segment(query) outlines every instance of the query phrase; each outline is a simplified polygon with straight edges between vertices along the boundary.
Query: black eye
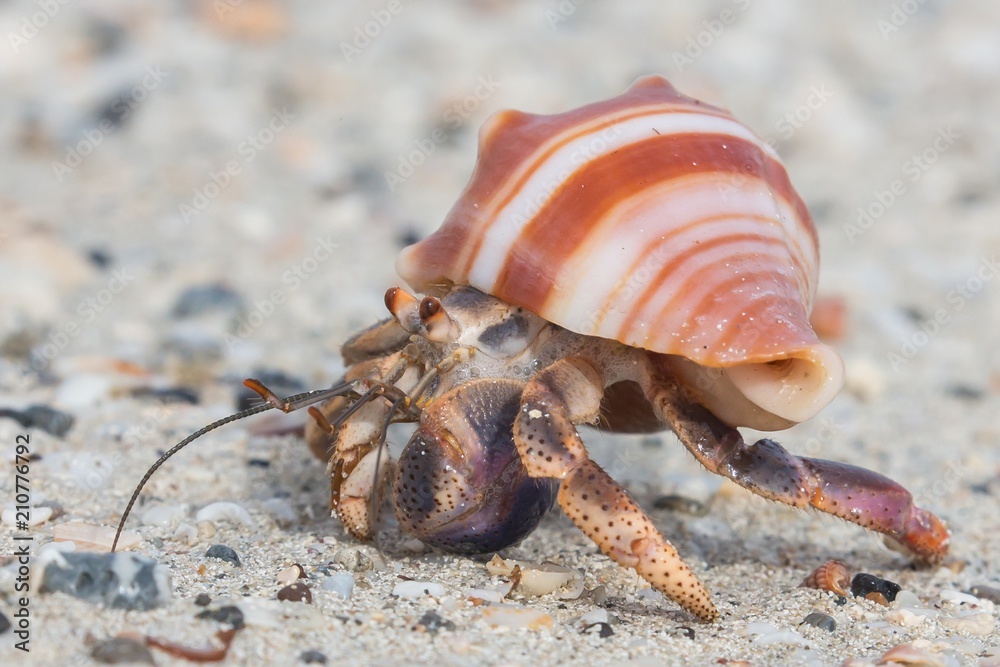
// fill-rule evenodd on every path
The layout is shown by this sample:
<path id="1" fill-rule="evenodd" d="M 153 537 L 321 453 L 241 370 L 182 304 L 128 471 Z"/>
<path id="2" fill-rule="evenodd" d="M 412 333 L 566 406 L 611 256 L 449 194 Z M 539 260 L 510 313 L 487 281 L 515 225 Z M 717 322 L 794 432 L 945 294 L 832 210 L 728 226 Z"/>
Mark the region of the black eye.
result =
<path id="1" fill-rule="evenodd" d="M 479 338 L 479 342 L 484 346 L 499 351 L 520 351 L 526 346 L 529 327 L 526 319 L 522 316 L 514 315 L 503 322 L 492 326 L 483 331 Z"/>

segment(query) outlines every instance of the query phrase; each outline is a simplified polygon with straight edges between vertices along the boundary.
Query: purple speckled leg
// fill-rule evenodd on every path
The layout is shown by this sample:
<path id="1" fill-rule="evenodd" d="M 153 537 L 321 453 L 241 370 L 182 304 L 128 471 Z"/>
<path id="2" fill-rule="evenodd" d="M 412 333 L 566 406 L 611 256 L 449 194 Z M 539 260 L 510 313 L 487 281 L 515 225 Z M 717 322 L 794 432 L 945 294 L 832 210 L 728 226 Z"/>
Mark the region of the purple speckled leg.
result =
<path id="1" fill-rule="evenodd" d="M 947 552 L 950 535 L 943 523 L 931 513 L 915 506 L 911 494 L 897 482 L 872 471 L 843 463 L 795 456 L 773 441 L 766 438 L 748 446 L 736 429 L 725 424 L 702 406 L 688 400 L 676 389 L 661 386 L 654 404 L 658 405 L 664 418 L 689 450 L 708 470 L 728 478 L 758 495 L 799 508 L 813 507 L 892 538 L 906 548 L 921 562 L 931 564 L 940 562 Z"/>

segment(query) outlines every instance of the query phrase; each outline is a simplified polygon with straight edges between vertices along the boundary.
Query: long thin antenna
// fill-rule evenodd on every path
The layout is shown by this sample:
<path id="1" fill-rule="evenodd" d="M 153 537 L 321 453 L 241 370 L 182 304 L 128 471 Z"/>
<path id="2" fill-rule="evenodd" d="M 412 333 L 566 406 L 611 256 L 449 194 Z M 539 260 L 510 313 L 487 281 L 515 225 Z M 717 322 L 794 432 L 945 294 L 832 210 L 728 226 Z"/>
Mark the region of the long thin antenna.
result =
<path id="1" fill-rule="evenodd" d="M 133 507 L 145 485 L 154 473 L 171 457 L 199 437 L 224 425 L 271 409 L 279 409 L 287 413 L 339 395 L 352 392 L 355 386 L 355 382 L 346 382 L 330 388 L 301 393 L 284 399 L 279 399 L 258 380 L 248 379 L 243 383 L 258 393 L 266 401 L 263 405 L 256 406 L 217 421 L 193 433 L 162 455 L 147 471 L 135 489 L 120 520 L 110 552 L 115 552 L 119 539 Z"/>

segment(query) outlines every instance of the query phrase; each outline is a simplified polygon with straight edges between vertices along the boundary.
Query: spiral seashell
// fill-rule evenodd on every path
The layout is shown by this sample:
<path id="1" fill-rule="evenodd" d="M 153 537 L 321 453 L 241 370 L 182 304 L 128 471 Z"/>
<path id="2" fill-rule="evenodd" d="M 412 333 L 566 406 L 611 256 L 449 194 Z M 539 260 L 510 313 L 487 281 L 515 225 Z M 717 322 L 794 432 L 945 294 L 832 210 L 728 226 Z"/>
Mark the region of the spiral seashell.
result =
<path id="1" fill-rule="evenodd" d="M 818 265 L 817 235 L 809 214 L 773 149 L 723 110 L 682 95 L 661 77 L 643 77 L 621 96 L 557 115 L 535 115 L 511 110 L 496 112 L 480 131 L 478 163 L 471 180 L 437 233 L 401 252 L 396 269 L 413 288 L 432 294 L 448 283 L 468 284 L 580 334 L 602 337 L 678 358 L 671 363 L 709 409 L 730 424 L 779 429 L 812 416 L 830 401 L 843 383 L 843 365 L 835 350 L 819 342 L 807 319 L 815 293 Z"/>
<path id="2" fill-rule="evenodd" d="M 821 565 L 803 580 L 800 586 L 830 591 L 847 598 L 851 583 L 850 572 L 845 564 L 836 560 L 829 560 Z"/>

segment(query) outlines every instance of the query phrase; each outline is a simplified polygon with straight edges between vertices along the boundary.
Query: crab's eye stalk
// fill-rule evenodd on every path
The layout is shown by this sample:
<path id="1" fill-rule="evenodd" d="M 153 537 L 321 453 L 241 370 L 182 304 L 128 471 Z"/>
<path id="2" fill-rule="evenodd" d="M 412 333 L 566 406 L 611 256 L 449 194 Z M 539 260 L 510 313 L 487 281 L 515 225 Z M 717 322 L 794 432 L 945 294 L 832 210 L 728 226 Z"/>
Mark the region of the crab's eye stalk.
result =
<path id="1" fill-rule="evenodd" d="M 424 412 L 420 425 L 401 455 L 394 491 L 397 518 L 404 530 L 430 545 L 455 553 L 483 553 L 495 551 L 517 543 L 532 531 L 552 505 L 558 489 L 557 480 L 529 478 L 513 442 L 512 425 L 517 415 L 520 393 L 517 382 L 502 380 L 481 380 L 464 385 L 434 404 Z"/>
<path id="2" fill-rule="evenodd" d="M 447 313 L 438 298 L 430 296 L 425 296 L 420 303 L 418 311 L 420 320 L 427 332 L 427 339 L 437 342 L 449 342 L 457 339 L 459 334 L 458 329 L 453 320 Z"/>
<path id="3" fill-rule="evenodd" d="M 403 329 L 410 333 L 421 333 L 420 303 L 415 297 L 399 287 L 392 287 L 387 290 L 384 298 L 386 307 Z"/>

